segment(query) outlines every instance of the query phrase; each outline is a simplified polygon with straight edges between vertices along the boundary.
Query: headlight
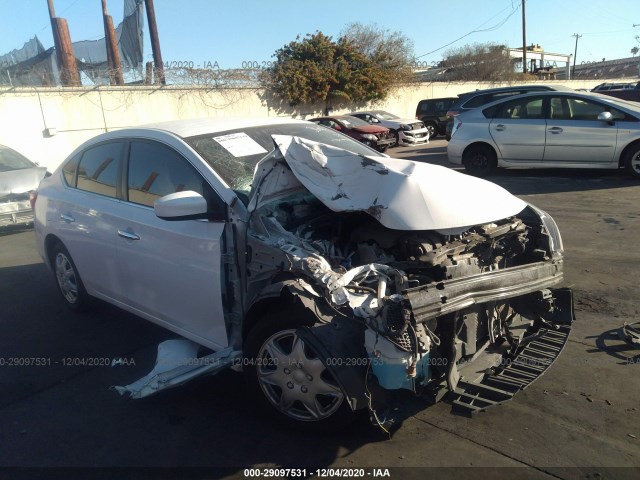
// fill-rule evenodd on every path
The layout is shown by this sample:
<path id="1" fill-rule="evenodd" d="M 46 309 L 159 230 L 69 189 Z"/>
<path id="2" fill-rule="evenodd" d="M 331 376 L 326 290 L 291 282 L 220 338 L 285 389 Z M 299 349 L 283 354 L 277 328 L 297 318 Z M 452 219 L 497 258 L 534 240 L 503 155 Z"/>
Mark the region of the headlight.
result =
<path id="1" fill-rule="evenodd" d="M 564 250 L 561 235 L 558 227 L 555 221 L 549 214 L 542 210 L 530 204 L 529 203 L 530 208 L 531 208 L 537 213 L 540 218 L 549 235 L 551 244 L 550 247 L 552 252 L 557 252 L 563 254 Z"/>
<path id="2" fill-rule="evenodd" d="M 371 134 L 363 134 L 362 137 L 364 139 L 373 141 L 377 141 L 378 139 L 375 135 Z"/>

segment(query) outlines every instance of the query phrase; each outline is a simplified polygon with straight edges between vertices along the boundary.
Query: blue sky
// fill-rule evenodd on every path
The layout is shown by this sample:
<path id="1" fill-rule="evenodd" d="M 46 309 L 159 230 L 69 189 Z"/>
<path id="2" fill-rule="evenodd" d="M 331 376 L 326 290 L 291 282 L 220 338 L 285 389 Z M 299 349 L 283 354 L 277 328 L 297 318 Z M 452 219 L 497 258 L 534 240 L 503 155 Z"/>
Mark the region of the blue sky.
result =
<path id="1" fill-rule="evenodd" d="M 233 2 L 217 0 L 154 0 L 162 50 L 163 60 L 171 62 L 190 61 L 196 66 L 217 62 L 220 68 L 241 68 L 244 62 L 268 62 L 278 48 L 302 35 L 318 31 L 337 37 L 346 24 L 356 21 L 403 33 L 414 41 L 416 57 L 427 63 L 439 61 L 447 49 L 474 43 L 491 42 L 503 43 L 515 48 L 522 46 L 522 17 L 519 0 L 474 0 L 395 2 L 376 2 L 337 0 L 308 1 L 300 0 L 237 0 Z M 527 42 L 540 44 L 547 52 L 573 54 L 575 45 L 574 33 L 582 34 L 578 44 L 577 63 L 629 57 L 631 48 L 640 45 L 633 37 L 640 34 L 640 14 L 640 0 L 618 0 L 612 3 L 593 0 L 526 0 Z M 0 0 L 0 55 L 19 47 L 36 34 L 47 48 L 53 45 L 46 0 Z M 68 19 L 72 41 L 101 38 L 103 34 L 100 0 L 54 0 L 57 15 Z M 123 0 L 108 0 L 108 7 L 116 25 L 122 20 Z M 151 51 L 145 22 L 145 60 L 151 60 Z M 447 48 L 440 48 L 451 42 L 455 42 Z"/>

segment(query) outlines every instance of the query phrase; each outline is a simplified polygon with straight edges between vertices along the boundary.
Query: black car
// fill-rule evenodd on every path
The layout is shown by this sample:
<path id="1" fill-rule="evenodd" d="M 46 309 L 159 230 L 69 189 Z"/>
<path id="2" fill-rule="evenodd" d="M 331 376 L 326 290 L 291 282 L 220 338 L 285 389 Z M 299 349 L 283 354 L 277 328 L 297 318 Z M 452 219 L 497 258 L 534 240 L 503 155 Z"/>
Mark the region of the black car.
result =
<path id="1" fill-rule="evenodd" d="M 453 118 L 464 111 L 476 108 L 512 95 L 518 95 L 538 91 L 562 91 L 573 90 L 567 87 L 556 85 L 525 85 L 521 86 L 505 87 L 498 88 L 479 90 L 468 92 L 458 95 L 458 101 L 450 107 L 446 114 L 447 118 L 446 131 L 446 139 L 450 141 L 453 124 Z"/>
<path id="2" fill-rule="evenodd" d="M 416 118 L 422 121 L 429 132 L 431 139 L 438 135 L 446 135 L 447 113 L 450 108 L 458 99 L 458 97 L 448 97 L 446 98 L 438 98 L 421 100 L 418 104 L 416 111 Z"/>

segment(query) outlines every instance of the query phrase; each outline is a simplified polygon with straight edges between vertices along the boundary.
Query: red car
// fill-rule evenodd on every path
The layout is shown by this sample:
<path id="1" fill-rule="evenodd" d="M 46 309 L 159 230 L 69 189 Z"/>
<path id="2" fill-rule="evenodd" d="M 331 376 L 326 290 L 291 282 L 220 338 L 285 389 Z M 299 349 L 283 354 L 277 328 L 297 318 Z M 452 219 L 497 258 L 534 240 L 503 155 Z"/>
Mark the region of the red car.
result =
<path id="1" fill-rule="evenodd" d="M 340 116 L 320 117 L 309 120 L 317 124 L 332 128 L 361 142 L 383 153 L 390 145 L 395 144 L 395 137 L 388 128 L 380 126 L 372 125 L 356 117 L 345 115 Z"/>

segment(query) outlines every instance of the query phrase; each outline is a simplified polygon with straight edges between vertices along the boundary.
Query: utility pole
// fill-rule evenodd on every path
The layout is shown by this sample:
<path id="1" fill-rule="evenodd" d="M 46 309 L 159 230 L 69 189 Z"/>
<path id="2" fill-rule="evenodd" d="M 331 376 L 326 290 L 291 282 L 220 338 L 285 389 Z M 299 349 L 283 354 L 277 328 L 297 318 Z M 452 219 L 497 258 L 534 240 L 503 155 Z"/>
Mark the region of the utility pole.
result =
<path id="1" fill-rule="evenodd" d="M 527 67 L 526 44 L 526 23 L 525 4 L 525 0 L 521 0 L 522 14 L 522 25 L 523 47 L 523 73 L 526 74 L 527 72 Z"/>
<path id="2" fill-rule="evenodd" d="M 574 59 L 573 63 L 572 80 L 574 76 L 575 78 L 575 67 L 576 63 L 577 51 L 578 39 L 583 35 L 575 33 L 577 34 L 573 34 L 572 36 L 574 36 L 576 40 L 575 42 Z"/>
<path id="3" fill-rule="evenodd" d="M 113 24 L 112 17 L 108 14 L 106 0 L 102 0 L 102 7 L 105 36 L 105 41 L 107 53 L 110 84 L 123 85 L 124 82 L 116 36 Z"/>
<path id="4" fill-rule="evenodd" d="M 154 83 L 166 85 L 166 82 L 164 74 L 163 64 L 155 15 L 153 0 L 145 0 L 148 24 L 154 62 Z"/>
<path id="5" fill-rule="evenodd" d="M 53 0 L 47 0 L 50 19 L 52 28 L 52 32 L 60 71 L 60 80 L 63 86 L 80 86 L 80 79 L 74 54 L 72 44 L 66 19 L 56 17 Z"/>

